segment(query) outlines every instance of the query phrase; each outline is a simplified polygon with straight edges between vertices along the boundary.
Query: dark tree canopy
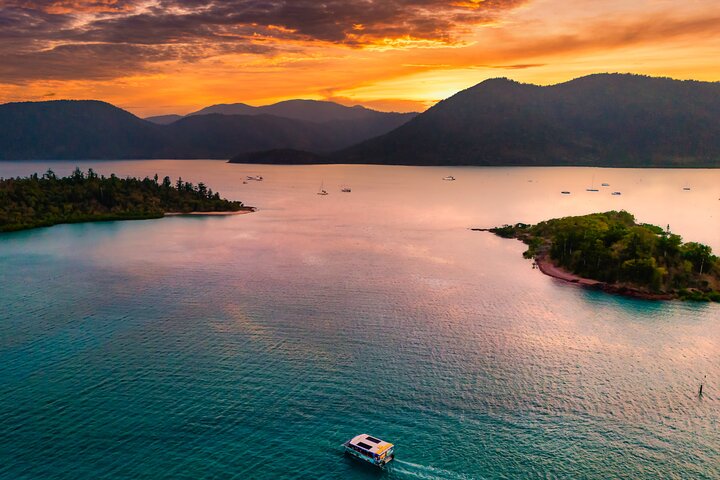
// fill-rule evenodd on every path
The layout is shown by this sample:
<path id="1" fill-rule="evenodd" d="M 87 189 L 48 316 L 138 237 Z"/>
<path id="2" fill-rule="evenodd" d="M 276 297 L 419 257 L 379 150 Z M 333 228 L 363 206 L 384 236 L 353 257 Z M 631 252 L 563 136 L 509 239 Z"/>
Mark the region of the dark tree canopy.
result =
<path id="1" fill-rule="evenodd" d="M 513 166 L 577 165 L 619 167 L 720 167 L 720 83 L 686 81 L 630 75 L 598 74 L 547 87 L 523 84 L 504 79 L 490 79 L 446 99 L 397 129 L 383 136 L 365 141 L 335 155 L 337 161 L 344 163 L 375 163 L 429 165 L 484 165 Z"/>
<path id="2" fill-rule="evenodd" d="M 683 243 L 682 238 L 666 229 L 653 225 L 636 223 L 634 216 L 624 211 L 611 211 L 581 216 L 567 217 L 545 221 L 534 225 L 517 224 L 496 228 L 493 232 L 506 238 L 519 238 L 530 246 L 525 256 L 547 255 L 559 266 L 579 276 L 612 284 L 624 284 L 655 293 L 672 293 L 684 298 L 706 299 L 720 301 L 720 261 L 709 246 L 693 242 Z"/>
<path id="3" fill-rule="evenodd" d="M 157 175 L 153 178 L 120 178 L 113 174 L 108 177 L 97 175 L 91 168 L 86 174 L 77 168 L 72 174 L 66 177 L 57 177 L 51 169 L 41 176 L 34 174 L 25 178 L 0 179 L 0 232 L 20 230 L 57 224 L 90 221 L 158 218 L 169 212 L 203 212 L 236 211 L 244 209 L 242 202 L 226 200 L 202 183 L 197 185 L 178 179 L 174 184 L 168 176 L 160 182 Z"/>

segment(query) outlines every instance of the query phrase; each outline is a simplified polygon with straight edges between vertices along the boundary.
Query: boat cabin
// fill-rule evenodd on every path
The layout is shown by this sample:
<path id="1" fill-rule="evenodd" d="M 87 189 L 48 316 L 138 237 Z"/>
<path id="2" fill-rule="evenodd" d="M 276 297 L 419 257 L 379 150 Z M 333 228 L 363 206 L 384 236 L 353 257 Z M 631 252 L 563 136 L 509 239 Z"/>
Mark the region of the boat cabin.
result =
<path id="1" fill-rule="evenodd" d="M 366 434 L 362 434 L 354 437 L 343 444 L 345 448 L 345 452 L 356 458 L 366 461 L 376 466 L 383 467 L 394 458 L 394 445 Z"/>

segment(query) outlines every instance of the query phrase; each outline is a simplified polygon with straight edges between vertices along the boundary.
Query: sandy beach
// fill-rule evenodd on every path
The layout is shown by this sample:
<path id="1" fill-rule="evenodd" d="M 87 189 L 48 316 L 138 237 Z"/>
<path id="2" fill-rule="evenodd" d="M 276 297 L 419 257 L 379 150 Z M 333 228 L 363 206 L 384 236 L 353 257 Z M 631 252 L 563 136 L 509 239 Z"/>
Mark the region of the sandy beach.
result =
<path id="1" fill-rule="evenodd" d="M 255 212 L 257 210 L 253 207 L 248 207 L 238 211 L 205 212 L 167 212 L 163 214 L 166 216 L 183 216 L 187 215 L 202 216 L 220 216 L 241 215 Z"/>
<path id="2" fill-rule="evenodd" d="M 566 271 L 563 269 L 555 265 L 545 256 L 545 255 L 534 258 L 541 272 L 549 276 L 569 282 L 591 287 L 597 287 L 602 285 L 605 283 L 600 281 L 584 278 Z"/>
<path id="3" fill-rule="evenodd" d="M 654 300 L 670 300 L 678 298 L 675 294 L 663 294 L 653 293 L 622 285 L 609 284 L 605 282 L 584 278 L 569 272 L 557 266 L 545 255 L 538 255 L 535 259 L 536 264 L 542 273 L 551 277 L 588 288 L 592 288 L 602 290 L 608 293 L 612 293 L 641 299 Z"/>

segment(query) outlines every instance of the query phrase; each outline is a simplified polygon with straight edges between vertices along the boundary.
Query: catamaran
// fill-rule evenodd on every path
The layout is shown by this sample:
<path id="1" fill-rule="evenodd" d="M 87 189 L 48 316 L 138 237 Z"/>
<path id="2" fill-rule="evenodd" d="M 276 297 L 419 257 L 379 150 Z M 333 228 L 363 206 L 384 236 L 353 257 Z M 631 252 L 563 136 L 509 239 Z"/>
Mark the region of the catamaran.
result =
<path id="1" fill-rule="evenodd" d="M 394 445 L 366 434 L 360 434 L 347 441 L 343 444 L 346 453 L 357 459 L 365 461 L 373 465 L 383 468 L 394 459 Z"/>

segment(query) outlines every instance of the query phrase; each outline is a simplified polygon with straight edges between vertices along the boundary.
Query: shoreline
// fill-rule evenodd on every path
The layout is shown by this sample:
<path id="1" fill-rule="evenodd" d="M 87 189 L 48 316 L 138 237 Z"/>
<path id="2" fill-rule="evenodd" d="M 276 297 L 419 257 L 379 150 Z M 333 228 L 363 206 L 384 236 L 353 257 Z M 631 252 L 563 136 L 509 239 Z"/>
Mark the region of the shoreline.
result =
<path id="1" fill-rule="evenodd" d="M 565 270 L 555 265 L 545 254 L 534 256 L 534 260 L 539 270 L 544 274 L 562 281 L 583 287 L 602 291 L 608 293 L 646 300 L 675 300 L 680 298 L 677 294 L 665 293 L 654 293 L 618 284 L 612 284 L 579 276 Z"/>
<path id="2" fill-rule="evenodd" d="M 151 214 L 135 216 L 113 216 L 107 215 L 88 218 L 77 218 L 59 222 L 46 224 L 41 224 L 4 230 L 0 230 L 0 235 L 51 227 L 59 225 L 66 225 L 86 223 L 93 223 L 123 221 L 146 220 L 154 220 L 166 217 L 179 216 L 222 216 L 239 215 L 256 212 L 258 210 L 254 207 L 244 207 L 238 211 L 204 212 L 190 212 L 186 213 L 180 212 L 165 212 L 161 214 Z"/>
<path id="3" fill-rule="evenodd" d="M 223 216 L 240 215 L 252 213 L 258 210 L 254 207 L 244 207 L 240 210 L 236 211 L 219 211 L 203 212 L 199 211 L 193 212 L 164 212 L 164 216 Z"/>

